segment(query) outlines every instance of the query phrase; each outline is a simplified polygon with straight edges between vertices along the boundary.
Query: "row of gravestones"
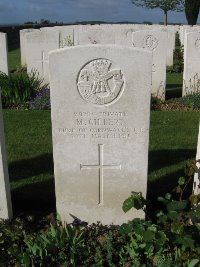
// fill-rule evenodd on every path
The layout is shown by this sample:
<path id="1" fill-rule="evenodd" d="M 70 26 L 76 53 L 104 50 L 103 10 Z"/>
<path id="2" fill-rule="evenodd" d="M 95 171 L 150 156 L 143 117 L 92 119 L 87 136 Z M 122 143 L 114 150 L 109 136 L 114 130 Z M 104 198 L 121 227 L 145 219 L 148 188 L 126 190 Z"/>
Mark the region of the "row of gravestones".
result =
<path id="1" fill-rule="evenodd" d="M 89 222 L 100 221 L 105 224 L 119 224 L 135 217 L 144 217 L 143 213 L 136 211 L 132 213 L 123 214 L 121 207 L 123 202 L 130 194 L 132 190 L 146 195 L 147 173 L 150 105 L 153 53 L 154 52 L 127 46 L 109 45 L 85 45 L 56 50 L 50 53 L 49 60 L 51 100 L 51 109 L 54 165 L 57 210 L 63 221 L 71 222 L 75 218 Z M 8 187 L 8 179 L 5 158 L 5 146 L 3 142 L 3 127 L 1 127 L 1 154 L 2 158 L 0 183 L 1 187 L 0 217 L 5 218 L 11 216 L 11 205 Z"/>
<path id="2" fill-rule="evenodd" d="M 157 25 L 152 26 L 146 25 L 116 25 L 109 24 L 105 25 L 84 25 L 64 26 L 48 28 L 43 28 L 39 30 L 29 29 L 20 31 L 21 48 L 22 64 L 27 64 L 28 73 L 36 69 L 48 84 L 49 81 L 48 52 L 57 49 L 72 45 L 103 44 L 125 45 L 148 49 L 153 52 L 152 77 L 152 94 L 162 99 L 166 98 L 165 97 L 166 71 L 166 65 L 173 65 L 173 53 L 175 45 L 175 34 L 178 28 L 174 26 L 165 27 Z"/>
<path id="3" fill-rule="evenodd" d="M 8 74 L 8 59 L 7 42 L 7 37 L 5 33 L 1 33 L 0 31 L 0 72 L 2 72 Z"/>
<path id="4" fill-rule="evenodd" d="M 150 26 L 148 25 L 116 25 L 108 24 L 106 25 L 84 25 L 64 26 L 48 28 L 43 28 L 39 30 L 29 29 L 20 31 L 21 49 L 21 58 L 22 64 L 27 64 L 28 73 L 36 69 L 48 84 L 49 81 L 48 52 L 52 50 L 74 45 L 101 44 L 112 44 L 133 46 L 147 49 L 153 52 L 152 77 L 152 85 L 151 90 L 153 95 L 161 99 L 165 99 L 166 73 L 166 66 L 173 66 L 173 54 L 175 46 L 175 35 L 177 31 L 180 33 L 181 40 L 184 39 L 185 48 L 184 55 L 184 63 L 183 95 L 197 91 L 199 87 L 199 64 L 195 63 L 199 60 L 199 41 L 198 31 L 199 27 L 175 26 L 171 26 L 165 27 L 157 25 Z M 194 32 L 194 34 L 187 35 L 192 32 Z M 189 41 L 190 45 L 187 44 Z"/>
<path id="5" fill-rule="evenodd" d="M 85 46 L 78 46 L 52 51 L 49 56 L 52 130 L 54 166 L 57 210 L 63 221 L 71 222 L 75 219 L 92 223 L 100 221 L 104 224 L 120 224 L 135 217 L 145 218 L 143 212 L 139 211 L 124 214 L 121 207 L 124 200 L 130 195 L 131 191 L 140 192 L 146 197 L 147 178 L 150 106 L 152 67 L 152 52 L 127 46 L 107 45 L 87 45 Z M 11 207 L 5 156 L 1 161 L 1 187 L 0 217 L 5 218 L 11 217 Z M 5 154 L 5 147 L 3 141 L 3 127 L 1 127 L 1 156 Z"/>

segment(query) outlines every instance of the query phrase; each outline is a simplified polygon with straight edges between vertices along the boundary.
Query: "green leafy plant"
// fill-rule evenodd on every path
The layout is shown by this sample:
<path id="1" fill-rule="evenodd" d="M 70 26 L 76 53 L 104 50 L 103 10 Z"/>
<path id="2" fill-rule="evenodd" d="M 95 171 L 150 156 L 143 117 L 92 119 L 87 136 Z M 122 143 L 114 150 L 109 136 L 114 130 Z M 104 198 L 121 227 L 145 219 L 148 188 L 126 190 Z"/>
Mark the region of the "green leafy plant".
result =
<path id="1" fill-rule="evenodd" d="M 38 236 L 34 237 L 35 236 L 25 236 L 25 243 L 27 247 L 26 250 L 21 253 L 18 258 L 21 266 L 38 266 L 38 264 L 44 264 L 55 263 L 60 262 L 64 263 L 66 260 L 72 266 L 76 266 L 76 262 L 79 258 L 80 248 L 83 241 L 83 233 L 80 229 L 67 225 L 65 228 L 60 225 L 55 226 L 51 225 L 46 233 L 42 233 Z"/>
<path id="2" fill-rule="evenodd" d="M 173 67 L 173 72 L 182 73 L 183 71 L 184 64 L 183 51 L 183 46 L 181 45 L 180 38 L 178 33 L 176 33 L 175 44 L 174 57 L 173 62 L 174 60 Z"/>
<path id="3" fill-rule="evenodd" d="M 26 108 L 28 107 L 28 103 L 31 97 L 33 97 L 36 93 L 38 91 L 43 87 L 43 80 L 39 78 L 39 76 L 36 72 L 28 73 L 27 73 L 23 71 L 19 71 L 14 73 L 9 76 L 8 76 L 4 73 L 0 73 L 0 85 L 2 101 L 3 107 L 10 108 L 17 108 L 22 107 Z"/>
<path id="4" fill-rule="evenodd" d="M 182 97 L 183 98 L 178 99 L 178 102 L 192 109 L 200 109 L 200 92 L 194 92 L 196 93 L 191 93 L 187 95 Z"/>
<path id="5" fill-rule="evenodd" d="M 156 212 L 156 217 L 152 220 L 157 222 L 155 226 L 152 222 L 143 221 L 134 219 L 131 223 L 122 225 L 120 230 L 129 237 L 129 245 L 123 248 L 124 253 L 132 253 L 132 256 L 137 257 L 143 253 L 147 261 L 151 261 L 156 258 L 160 257 L 161 255 L 165 255 L 177 263 L 175 266 L 195 266 L 199 261 L 200 252 L 199 225 L 194 223 L 191 219 L 194 218 L 200 219 L 200 206 L 198 206 L 200 202 L 200 195 L 190 195 L 187 199 L 187 190 L 192 180 L 194 173 L 199 171 L 198 170 L 195 159 L 187 162 L 185 169 L 185 177 L 180 177 L 178 180 L 178 186 L 172 191 L 176 194 L 174 199 L 172 194 L 168 193 L 163 197 L 159 197 L 158 201 L 163 205 L 163 209 Z M 122 207 L 124 212 L 128 212 L 132 208 L 145 210 L 145 206 L 146 202 L 141 193 L 137 193 L 133 192 L 131 196 L 125 200 Z M 150 243 L 151 250 L 146 250 L 148 247 L 148 240 Z M 197 205 L 197 206 L 194 210 L 193 205 Z M 136 229 L 140 229 L 139 233 Z M 139 246 L 139 240 L 141 243 Z M 136 223 L 138 224 L 136 228 Z"/>

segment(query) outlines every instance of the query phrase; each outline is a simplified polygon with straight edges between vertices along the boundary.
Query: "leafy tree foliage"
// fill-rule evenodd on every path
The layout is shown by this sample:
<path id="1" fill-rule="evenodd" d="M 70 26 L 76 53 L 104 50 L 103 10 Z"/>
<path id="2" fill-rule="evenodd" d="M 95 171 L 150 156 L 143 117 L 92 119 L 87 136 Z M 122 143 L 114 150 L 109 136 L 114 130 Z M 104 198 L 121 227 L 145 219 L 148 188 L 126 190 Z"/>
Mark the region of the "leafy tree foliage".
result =
<path id="1" fill-rule="evenodd" d="M 187 20 L 189 25 L 196 25 L 199 13 L 200 5 L 200 0 L 185 0 L 185 12 Z"/>
<path id="2" fill-rule="evenodd" d="M 168 11 L 183 11 L 184 5 L 184 0 L 131 0 L 132 3 L 136 6 L 141 6 L 150 9 L 159 8 L 163 10 L 164 14 L 164 24 L 167 25 L 168 19 Z M 190 0 L 192 1 L 194 0 Z"/>

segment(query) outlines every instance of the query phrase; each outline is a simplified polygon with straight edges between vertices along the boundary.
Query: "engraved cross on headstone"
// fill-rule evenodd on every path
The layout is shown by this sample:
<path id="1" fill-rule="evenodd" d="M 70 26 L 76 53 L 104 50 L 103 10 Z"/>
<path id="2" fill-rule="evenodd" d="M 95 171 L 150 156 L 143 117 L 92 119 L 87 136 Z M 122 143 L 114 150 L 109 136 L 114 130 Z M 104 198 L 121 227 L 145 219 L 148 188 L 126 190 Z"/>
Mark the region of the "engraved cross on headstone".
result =
<path id="1" fill-rule="evenodd" d="M 42 51 L 42 56 L 41 54 L 42 58 L 38 60 L 35 60 L 41 64 L 41 69 L 42 73 L 41 73 L 44 78 L 45 76 L 45 63 L 49 63 L 48 59 L 45 58 L 45 53 L 46 52 Z"/>
<path id="2" fill-rule="evenodd" d="M 45 63 L 49 63 L 50 62 L 46 59 L 45 58 L 45 53 L 43 50 L 42 55 L 42 72 L 44 77 L 45 75 Z"/>
<path id="3" fill-rule="evenodd" d="M 99 144 L 98 147 L 99 157 L 99 161 L 98 165 L 82 165 L 81 163 L 80 168 L 81 170 L 88 169 L 98 169 L 99 171 L 99 205 L 103 205 L 103 192 L 104 174 L 104 170 L 108 169 L 112 170 L 117 169 L 121 170 L 121 165 L 104 165 L 104 154 L 103 152 L 104 144 Z"/>

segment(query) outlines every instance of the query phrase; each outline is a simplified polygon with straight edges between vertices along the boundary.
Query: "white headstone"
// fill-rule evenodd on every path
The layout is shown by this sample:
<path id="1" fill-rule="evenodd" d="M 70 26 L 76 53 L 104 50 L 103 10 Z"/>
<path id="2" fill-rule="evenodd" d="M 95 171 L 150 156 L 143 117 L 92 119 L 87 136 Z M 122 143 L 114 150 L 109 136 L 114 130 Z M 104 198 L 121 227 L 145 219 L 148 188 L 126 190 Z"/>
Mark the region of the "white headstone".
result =
<path id="1" fill-rule="evenodd" d="M 0 33 L 0 71 L 6 73 L 8 76 L 8 60 L 7 56 L 8 58 L 7 42 L 7 37 L 6 33 Z"/>
<path id="2" fill-rule="evenodd" d="M 78 43 L 79 45 L 96 44 L 114 44 L 115 42 L 115 31 L 113 30 L 111 25 L 93 25 L 95 26 L 87 25 L 80 25 L 78 29 Z"/>
<path id="3" fill-rule="evenodd" d="M 62 48 L 74 45 L 78 45 L 78 31 L 79 25 L 70 25 L 66 26 L 56 26 L 52 28 L 55 29 L 59 30 L 59 36 L 60 48 Z"/>
<path id="4" fill-rule="evenodd" d="M 10 191 L 9 180 L 8 169 L 7 164 L 6 151 L 4 134 L 4 130 L 2 113 L 1 98 L 0 100 L 0 219 L 11 219 L 12 217 L 12 208 Z"/>
<path id="5" fill-rule="evenodd" d="M 25 37 L 27 33 L 33 32 L 34 31 L 38 31 L 35 29 L 23 29 L 25 30 L 20 30 L 20 46 L 21 60 L 21 64 L 22 66 L 26 65 L 27 61 L 26 63 L 26 37 Z M 28 53 L 30 53 L 32 52 L 28 50 Z"/>
<path id="6" fill-rule="evenodd" d="M 159 98 L 163 100 L 165 99 L 166 74 L 166 70 L 167 42 L 167 33 L 163 31 L 152 31 L 142 30 L 144 31 L 139 31 L 132 33 L 132 41 L 134 46 L 146 49 L 152 52 L 153 54 L 152 75 L 152 95 Z"/>
<path id="7" fill-rule="evenodd" d="M 50 53 L 50 77 L 51 107 L 53 142 L 53 148 L 57 211 L 63 221 L 71 222 L 75 217 L 90 223 L 100 221 L 104 224 L 120 224 L 136 217 L 144 218 L 143 212 L 135 210 L 126 214 L 122 210 L 123 201 L 130 196 L 131 191 L 141 192 L 146 197 L 148 154 L 149 126 L 152 53 L 144 50 L 124 46 L 108 45 L 88 45 L 86 46 L 78 46 L 55 51 Z"/>
<path id="8" fill-rule="evenodd" d="M 182 95 L 190 94 L 196 92 L 200 90 L 200 63 L 199 65 L 200 59 L 200 32 L 192 32 L 185 34 L 184 57 L 184 63 L 183 84 L 183 91 Z"/>
<path id="9" fill-rule="evenodd" d="M 199 169 L 198 173 L 195 173 L 194 178 L 193 190 L 195 195 L 196 195 L 200 194 L 200 162 L 196 164 Z M 198 136 L 197 147 L 196 160 L 200 160 L 200 123 L 199 126 L 199 132 Z"/>
<path id="10" fill-rule="evenodd" d="M 44 78 L 44 82 L 48 83 L 49 81 L 49 69 L 48 52 L 59 48 L 59 31 L 55 29 L 56 30 L 39 30 L 29 33 L 26 34 L 26 44 L 29 50 L 29 54 L 28 52 L 26 56 L 27 58 L 27 70 L 28 72 L 37 71 L 42 79 L 43 78 Z"/>

